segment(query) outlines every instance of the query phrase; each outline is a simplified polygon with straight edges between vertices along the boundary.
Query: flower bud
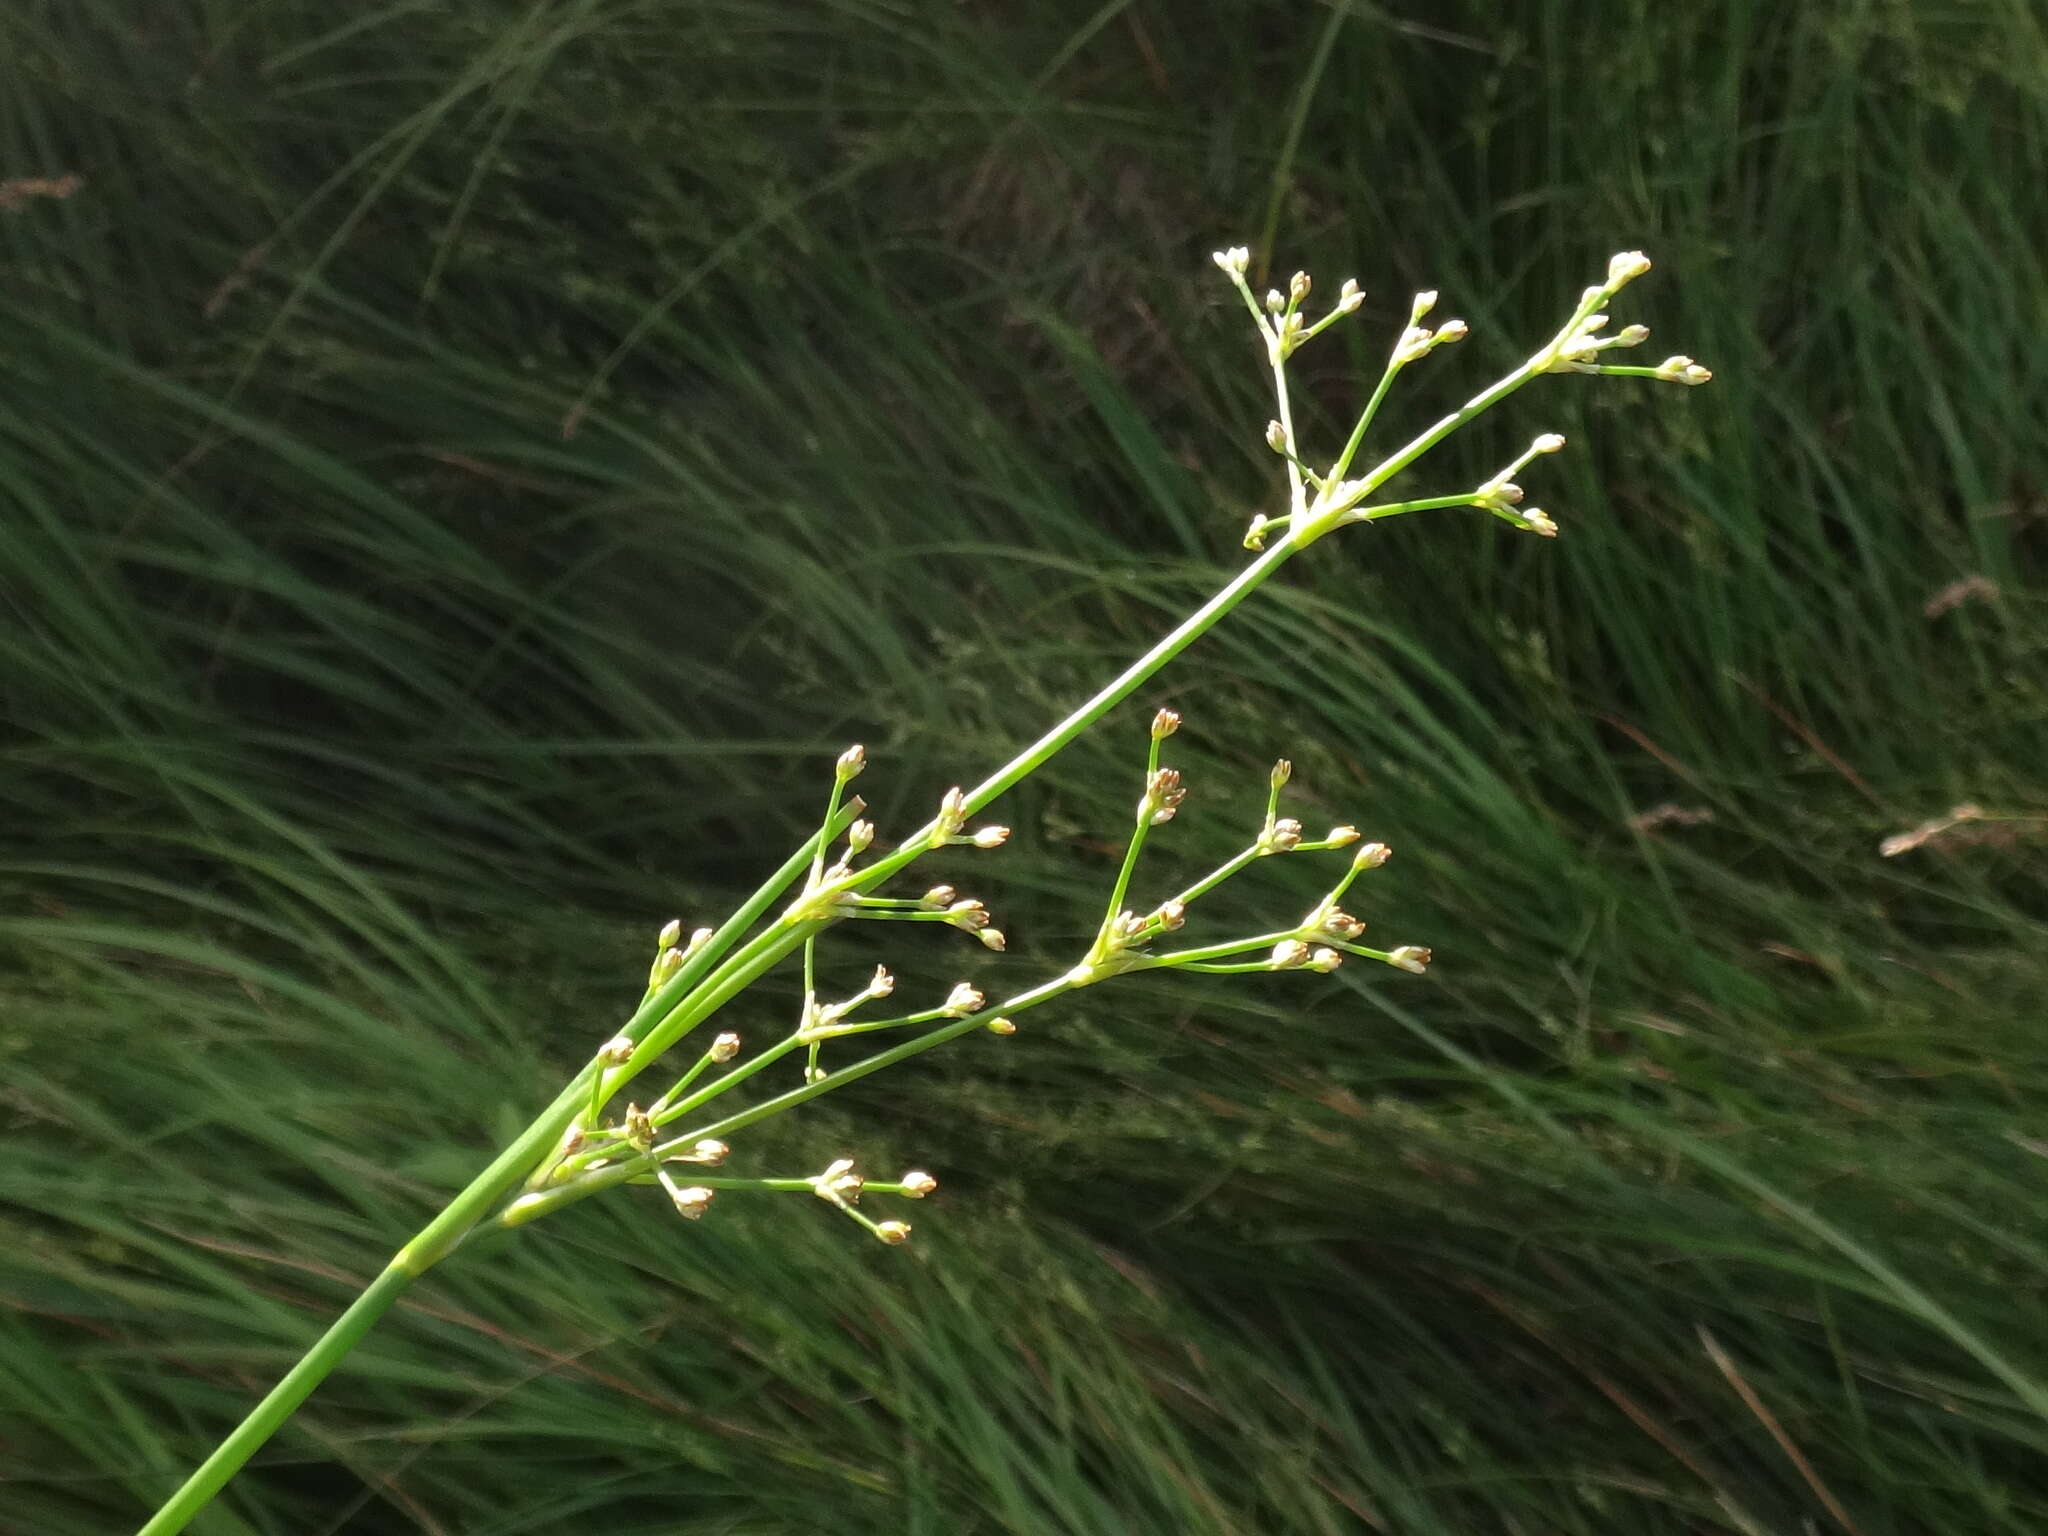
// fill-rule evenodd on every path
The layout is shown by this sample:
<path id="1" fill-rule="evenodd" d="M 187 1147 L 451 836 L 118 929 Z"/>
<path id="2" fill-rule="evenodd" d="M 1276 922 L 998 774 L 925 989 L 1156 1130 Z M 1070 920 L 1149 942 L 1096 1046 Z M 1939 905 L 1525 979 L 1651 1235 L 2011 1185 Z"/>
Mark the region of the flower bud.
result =
<path id="1" fill-rule="evenodd" d="M 982 944 L 990 950 L 1000 952 L 1006 949 L 1006 937 L 1000 930 L 992 927 L 986 927 L 979 930 L 977 936 Z"/>
<path id="2" fill-rule="evenodd" d="M 1299 821 L 1292 818 L 1280 818 L 1263 840 L 1267 847 L 1277 852 L 1288 852 L 1296 848 L 1302 840 L 1303 829 Z"/>
<path id="3" fill-rule="evenodd" d="M 700 927 L 692 932 L 685 950 L 686 955 L 694 955 L 704 948 L 714 936 L 714 930 L 709 927 Z"/>
<path id="4" fill-rule="evenodd" d="M 1341 939 L 1355 939 L 1365 931 L 1366 924 L 1361 920 L 1339 909 L 1332 909 L 1323 918 L 1319 926 L 1319 931 L 1329 936 Z"/>
<path id="5" fill-rule="evenodd" d="M 942 798 L 940 809 L 936 819 L 940 833 L 946 836 L 957 834 L 964 822 L 966 811 L 964 790 L 956 786 L 949 789 Z"/>
<path id="6" fill-rule="evenodd" d="M 1638 324 L 1631 324 L 1618 333 L 1613 340 L 1613 345 L 1621 347 L 1634 347 L 1640 345 L 1649 338 L 1650 332 L 1646 325 Z"/>
<path id="7" fill-rule="evenodd" d="M 1554 432 L 1540 435 L 1532 443 L 1532 452 L 1542 454 L 1551 454 L 1562 450 L 1567 444 L 1564 436 Z"/>
<path id="8" fill-rule="evenodd" d="M 1434 333 L 1433 339 L 1436 344 L 1454 343 L 1469 334 L 1469 325 L 1462 319 L 1454 318 L 1441 324 Z"/>
<path id="9" fill-rule="evenodd" d="M 1339 312 L 1347 314 L 1354 312 L 1362 306 L 1365 296 L 1355 279 L 1347 279 L 1341 287 L 1339 299 L 1336 307 Z"/>
<path id="10" fill-rule="evenodd" d="M 1158 908 L 1154 915 L 1162 931 L 1171 932 L 1182 928 L 1185 923 L 1186 904 L 1178 900 L 1169 900 Z"/>
<path id="11" fill-rule="evenodd" d="M 1212 258 L 1222 271 L 1228 274 L 1242 275 L 1248 267 L 1249 257 L 1248 248 L 1240 246 L 1213 253 Z"/>
<path id="12" fill-rule="evenodd" d="M 911 1233 L 911 1228 L 909 1224 L 899 1220 L 890 1220 L 879 1223 L 875 1229 L 876 1236 L 885 1243 L 892 1246 L 899 1246 L 907 1241 Z"/>
<path id="13" fill-rule="evenodd" d="M 826 1080 L 828 1074 L 825 1068 L 819 1067 L 806 1067 L 804 1075 L 806 1085 L 820 1083 Z"/>
<path id="14" fill-rule="evenodd" d="M 1284 970 L 1298 968 L 1307 963 L 1311 953 L 1309 946 L 1300 940 L 1288 939 L 1276 944 L 1270 954 L 1268 963 L 1273 970 Z"/>
<path id="15" fill-rule="evenodd" d="M 1415 974 L 1423 974 L 1432 958 L 1431 949 L 1421 946 L 1405 945 L 1397 948 L 1389 953 L 1389 963 L 1405 971 Z"/>
<path id="16" fill-rule="evenodd" d="M 988 1021 L 985 1027 L 990 1033 L 1000 1036 L 1006 1037 L 1014 1035 L 1018 1027 L 1009 1019 L 1005 1017 L 998 1017 Z"/>
<path id="17" fill-rule="evenodd" d="M 921 1199 L 934 1192 L 938 1186 L 938 1182 L 930 1173 L 919 1171 L 912 1171 L 904 1173 L 899 1181 L 906 1196 Z"/>
<path id="18" fill-rule="evenodd" d="M 1305 272 L 1298 271 L 1291 276 L 1289 288 L 1289 297 L 1297 305 L 1308 296 L 1311 290 L 1312 282 L 1310 275 Z"/>
<path id="19" fill-rule="evenodd" d="M 1265 432 L 1265 442 L 1275 453 L 1284 453 L 1287 448 L 1287 433 L 1282 423 L 1277 420 L 1270 420 Z"/>
<path id="20" fill-rule="evenodd" d="M 682 926 L 680 918 L 672 918 L 663 926 L 658 935 L 657 942 L 657 950 L 667 950 L 677 945 L 682 935 Z"/>
<path id="21" fill-rule="evenodd" d="M 681 950 L 670 946 L 659 954 L 650 970 L 649 985 L 658 988 L 678 973 L 685 958 Z"/>
<path id="22" fill-rule="evenodd" d="M 729 1155 L 729 1148 L 726 1143 L 713 1138 L 706 1138 L 696 1142 L 690 1154 L 682 1160 L 704 1165 L 715 1166 L 722 1164 Z"/>
<path id="23" fill-rule="evenodd" d="M 940 884 L 929 889 L 920 899 L 920 906 L 932 910 L 939 910 L 951 906 L 957 898 L 957 890 L 949 884 Z"/>
<path id="24" fill-rule="evenodd" d="M 1179 713 L 1169 708 L 1161 708 L 1155 713 L 1149 730 L 1153 740 L 1163 740 L 1177 732 L 1183 720 Z"/>
<path id="25" fill-rule="evenodd" d="M 1651 270 L 1652 263 L 1648 257 L 1639 251 L 1626 251 L 1615 255 L 1611 258 L 1607 278 L 1609 288 L 1617 288 Z"/>
<path id="26" fill-rule="evenodd" d="M 714 1189 L 698 1186 L 690 1186 L 672 1190 L 671 1197 L 679 1213 L 688 1219 L 695 1220 L 702 1218 L 715 1196 Z"/>
<path id="27" fill-rule="evenodd" d="M 1542 537 L 1551 538 L 1557 537 L 1559 532 L 1558 526 L 1550 516 L 1540 508 L 1530 508 L 1520 512 L 1523 528 Z"/>
<path id="28" fill-rule="evenodd" d="M 1269 783 L 1272 788 L 1277 789 L 1283 787 L 1289 782 L 1292 772 L 1292 765 L 1290 760 L 1282 758 L 1276 761 L 1269 775 Z"/>
<path id="29" fill-rule="evenodd" d="M 878 999 L 888 997 L 893 992 L 895 983 L 893 977 L 884 966 L 878 965 L 865 992 L 866 997 Z"/>
<path id="30" fill-rule="evenodd" d="M 865 767 L 865 752 L 863 746 L 856 744 L 849 747 L 838 757 L 835 770 L 836 776 L 841 783 L 847 782 L 859 775 Z"/>
<path id="31" fill-rule="evenodd" d="M 1326 835 L 1324 841 L 1332 847 L 1342 847 L 1358 841 L 1362 834 L 1357 827 L 1347 824 L 1332 828 Z"/>
<path id="32" fill-rule="evenodd" d="M 875 833 L 874 823 L 863 819 L 854 821 L 848 826 L 846 834 L 848 846 L 851 853 L 858 854 L 865 851 L 872 843 Z"/>
<path id="33" fill-rule="evenodd" d="M 1343 957 L 1336 950 L 1326 947 L 1317 947 L 1304 967 L 1325 974 L 1331 973 L 1341 965 Z"/>
<path id="34" fill-rule="evenodd" d="M 1265 297 L 1265 306 L 1269 313 L 1278 315 L 1284 308 L 1286 302 L 1284 296 L 1275 288 L 1268 291 Z"/>
<path id="35" fill-rule="evenodd" d="M 965 980 L 952 987 L 944 1006 L 945 1011 L 957 1017 L 979 1012 L 986 1004 L 985 995 Z"/>
<path id="36" fill-rule="evenodd" d="M 954 926 L 970 931 L 985 929 L 990 921 L 985 904 L 975 898 L 954 902 L 947 910 L 947 921 Z"/>
<path id="37" fill-rule="evenodd" d="M 623 1065 L 631 1059 L 636 1044 L 629 1036 L 621 1035 L 610 1040 L 600 1049 L 599 1060 L 606 1065 Z"/>
<path id="38" fill-rule="evenodd" d="M 1411 309 L 1411 325 L 1417 324 L 1434 309 L 1438 301 L 1438 292 L 1434 290 L 1426 290 L 1415 295 Z"/>
<path id="39" fill-rule="evenodd" d="M 1354 855 L 1352 867 L 1361 871 L 1375 869 L 1385 864 L 1391 855 L 1390 846 L 1376 841 L 1367 843 L 1360 847 Z"/>
<path id="40" fill-rule="evenodd" d="M 716 1036 L 708 1052 L 710 1059 L 715 1063 L 723 1063 L 732 1060 L 737 1054 L 741 1045 L 741 1040 L 738 1034 L 731 1032 L 723 1032 Z"/>
<path id="41" fill-rule="evenodd" d="M 1008 826 L 990 825 L 979 829 L 972 835 L 971 842 L 976 848 L 986 850 L 997 848 L 1006 842 L 1010 835 L 1011 830 Z"/>

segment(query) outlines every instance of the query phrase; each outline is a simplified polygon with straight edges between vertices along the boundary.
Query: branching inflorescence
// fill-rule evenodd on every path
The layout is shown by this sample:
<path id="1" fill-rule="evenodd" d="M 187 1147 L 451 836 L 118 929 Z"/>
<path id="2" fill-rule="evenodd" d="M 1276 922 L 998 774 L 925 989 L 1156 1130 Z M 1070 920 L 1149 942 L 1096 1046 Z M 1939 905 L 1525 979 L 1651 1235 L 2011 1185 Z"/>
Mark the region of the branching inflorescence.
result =
<path id="1" fill-rule="evenodd" d="M 1262 823 L 1236 856 L 1152 906 L 1133 896 L 1151 832 L 1175 819 L 1188 792 L 1179 772 L 1160 760 L 1182 720 L 1167 708 L 1152 715 L 1146 765 L 1122 860 L 1091 943 L 1065 970 L 994 1002 L 965 980 L 928 1006 L 890 1013 L 896 979 L 883 966 L 852 996 L 827 1001 L 817 986 L 818 940 L 843 921 L 940 924 L 1001 952 L 1007 940 L 985 903 L 942 883 L 902 895 L 909 867 L 939 847 L 1001 848 L 1009 829 L 979 821 L 982 811 L 1124 701 L 1289 560 L 1337 528 L 1431 509 L 1478 508 L 1522 531 L 1556 537 L 1558 523 L 1525 500 L 1515 476 L 1566 443 L 1544 432 L 1507 466 L 1474 489 L 1385 501 L 1375 497 L 1452 434 L 1541 374 L 1596 374 L 1700 385 L 1711 375 L 1683 355 L 1649 368 L 1606 361 L 1648 337 L 1639 324 L 1606 336 L 1608 302 L 1651 265 L 1639 252 L 1614 256 L 1602 283 L 1586 289 L 1565 324 L 1520 365 L 1359 474 L 1353 468 L 1396 377 L 1469 331 L 1460 319 L 1426 326 L 1438 295 L 1416 294 L 1380 377 L 1340 452 L 1319 469 L 1303 450 L 1290 401 L 1288 364 L 1298 350 L 1365 303 L 1356 282 L 1345 282 L 1330 310 L 1311 323 L 1304 308 L 1314 286 L 1305 272 L 1258 300 L 1247 281 L 1248 252 L 1240 246 L 1214 257 L 1252 315 L 1272 377 L 1277 411 L 1265 441 L 1285 462 L 1286 510 L 1254 518 L 1242 541 L 1257 557 L 1134 663 L 979 785 L 947 790 L 930 822 L 886 847 L 850 787 L 867 765 L 858 745 L 837 758 L 818 831 L 724 923 L 684 935 L 680 920 L 661 929 L 641 1004 L 528 1129 L 394 1257 L 382 1274 L 143 1529 L 148 1536 L 180 1530 L 414 1280 L 482 1224 L 516 1227 L 622 1183 L 658 1186 L 681 1215 L 695 1220 L 726 1192 L 812 1194 L 893 1246 L 911 1235 L 904 1219 L 873 1220 L 859 1205 L 868 1194 L 918 1200 L 937 1188 L 927 1172 L 868 1181 L 842 1156 L 812 1176 L 776 1177 L 724 1174 L 734 1134 L 968 1033 L 1014 1034 L 1018 1017 L 1070 993 L 1127 975 L 1164 969 L 1216 975 L 1280 971 L 1328 973 L 1352 957 L 1422 974 L 1431 951 L 1407 942 L 1383 951 L 1360 943 L 1366 925 L 1340 905 L 1356 879 L 1387 862 L 1389 849 L 1345 824 L 1312 839 L 1280 809 L 1291 765 L 1273 766 Z M 1308 913 L 1271 931 L 1193 945 L 1178 939 L 1199 901 L 1266 857 L 1342 853 L 1337 879 Z M 802 1000 L 789 1030 L 749 1055 L 737 1033 L 722 1030 L 692 1058 L 675 1049 L 780 964 L 795 957 L 802 968 Z M 644 1103 L 624 1090 L 672 1054 L 684 1061 L 671 1084 Z M 781 1066 L 798 1081 L 738 1108 L 727 1097 Z M 835 1067 L 826 1058 L 871 1035 L 894 1043 Z"/>

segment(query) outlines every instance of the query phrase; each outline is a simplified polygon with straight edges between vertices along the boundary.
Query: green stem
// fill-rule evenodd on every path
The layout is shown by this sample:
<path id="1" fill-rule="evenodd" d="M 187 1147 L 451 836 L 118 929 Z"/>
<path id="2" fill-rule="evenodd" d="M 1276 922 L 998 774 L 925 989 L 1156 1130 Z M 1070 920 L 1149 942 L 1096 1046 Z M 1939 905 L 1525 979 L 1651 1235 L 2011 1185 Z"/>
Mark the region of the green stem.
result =
<path id="1" fill-rule="evenodd" d="M 417 1275 L 395 1260 L 359 1296 L 142 1528 L 138 1536 L 170 1536 L 186 1526 L 304 1401 L 394 1303 Z"/>

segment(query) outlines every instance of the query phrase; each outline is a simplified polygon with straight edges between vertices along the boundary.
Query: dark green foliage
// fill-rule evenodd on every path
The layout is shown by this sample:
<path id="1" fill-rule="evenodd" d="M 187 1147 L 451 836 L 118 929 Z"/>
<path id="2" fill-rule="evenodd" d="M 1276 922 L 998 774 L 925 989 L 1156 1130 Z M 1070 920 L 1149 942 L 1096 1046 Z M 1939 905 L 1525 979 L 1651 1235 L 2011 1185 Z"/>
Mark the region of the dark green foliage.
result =
<path id="1" fill-rule="evenodd" d="M 898 1253 L 809 1202 L 728 1204 L 688 1229 L 632 1190 L 450 1263 L 318 1395 L 212 1518 L 232 1531 L 1773 1533 L 1852 1532 L 2035 1532 L 2048 1517 L 2042 841 L 2031 824 L 1880 860 L 1877 842 L 1961 801 L 2038 816 L 2048 747 L 2048 270 L 2035 189 L 2048 181 L 2048 41 L 2038 6 L 1567 4 L 1331 9 L 1205 1 L 1117 7 L 568 0 L 376 6 L 15 2 L 0 11 L 0 178 L 77 172 L 81 188 L 0 211 L 0 1114 L 0 1527 L 78 1534 L 133 1525 L 369 1274 L 627 1012 L 658 923 L 707 920 L 808 830 L 838 748 L 863 739 L 885 838 L 1038 729 L 1214 586 L 1278 485 L 1249 330 L 1206 255 L 1231 240 L 1370 292 L 1363 317 L 1304 353 L 1312 439 L 1334 447 L 1415 287 L 1438 286 L 1475 335 L 1409 375 L 1382 421 L 1403 436 L 1542 336 L 1617 248 L 1658 259 L 1625 312 L 1718 372 L 1700 392 L 1544 380 L 1413 477 L 1418 491 L 1471 484 L 1545 428 L 1573 439 L 1526 478 L 1565 530 L 1555 545 L 1437 513 L 1334 537 L 1004 808 L 1012 847 L 956 864 L 1017 940 L 999 964 L 954 934 L 888 949 L 907 978 L 1028 981 L 1069 958 L 1109 878 L 1155 704 L 1182 708 L 1189 809 L 1158 837 L 1153 888 L 1238 846 L 1285 751 L 1304 820 L 1356 822 L 1400 851 L 1359 889 L 1377 941 L 1434 944 L 1430 981 L 1358 973 L 1116 986 L 868 1084 L 739 1146 L 760 1172 L 811 1172 L 842 1150 L 945 1181 Z M 1321 872 L 1281 860 L 1218 899 L 1229 920 L 1305 908 Z M 729 1020 L 764 1033 L 775 997 Z"/>

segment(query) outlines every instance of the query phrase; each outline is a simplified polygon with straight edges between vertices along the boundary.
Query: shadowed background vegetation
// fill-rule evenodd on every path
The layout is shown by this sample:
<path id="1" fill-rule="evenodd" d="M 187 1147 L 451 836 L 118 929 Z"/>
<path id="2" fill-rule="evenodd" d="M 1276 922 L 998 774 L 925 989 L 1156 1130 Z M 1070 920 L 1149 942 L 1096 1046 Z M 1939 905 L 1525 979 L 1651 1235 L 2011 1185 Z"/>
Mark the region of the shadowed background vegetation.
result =
<path id="1" fill-rule="evenodd" d="M 1153 706 L 1178 706 L 1191 798 L 1159 858 L 1205 868 L 1255 826 L 1269 760 L 1293 757 L 1297 809 L 1398 845 L 1360 901 L 1381 940 L 1433 943 L 1436 971 L 1104 986 L 998 1040 L 976 1037 L 748 1138 L 737 1155 L 762 1171 L 811 1172 L 842 1151 L 940 1176 L 911 1249 L 887 1252 L 813 1202 L 727 1201 L 697 1227 L 628 1191 L 456 1260 L 419 1288 L 214 1510 L 208 1532 L 766 1532 L 2023 1533 L 2048 1521 L 2048 1104 L 2040 821 L 1983 821 L 1888 860 L 1878 842 L 1966 800 L 2014 819 L 2048 812 L 2048 348 L 2048 29 L 2025 0 L 1767 5 L 786 4 L 757 0 L 407 0 L 388 6 L 17 1 L 0 12 L 0 178 L 78 176 L 0 207 L 0 1053 L 0 1528 L 82 1534 L 134 1525 L 375 1269 L 631 1008 L 656 926 L 710 920 L 810 829 L 834 752 L 861 739 L 884 838 L 1035 732 L 1216 584 L 1278 486 L 1250 332 L 1206 253 L 1244 239 L 1259 266 L 1362 280 L 1367 309 L 1305 353 L 1310 439 L 1334 447 L 1417 287 L 1438 287 L 1474 337 L 1410 374 L 1383 421 L 1402 436 L 1524 353 L 1621 247 L 1658 259 L 1621 314 L 1717 370 L 1707 391 L 1548 379 L 1446 451 L 1431 483 L 1471 484 L 1544 429 L 1574 444 L 1530 473 L 1565 537 L 1522 540 L 1477 515 L 1425 515 L 1332 538 L 1004 808 L 1012 847 L 948 868 L 1000 908 L 1012 954 L 933 940 L 884 951 L 906 978 L 1024 985 L 1071 956 L 1107 886 Z M 1323 870 L 1271 864 L 1216 899 L 1231 925 L 1307 906 Z M 833 976 L 873 964 L 865 933 L 835 951 Z M 730 1025 L 773 1028 L 772 995 Z"/>

